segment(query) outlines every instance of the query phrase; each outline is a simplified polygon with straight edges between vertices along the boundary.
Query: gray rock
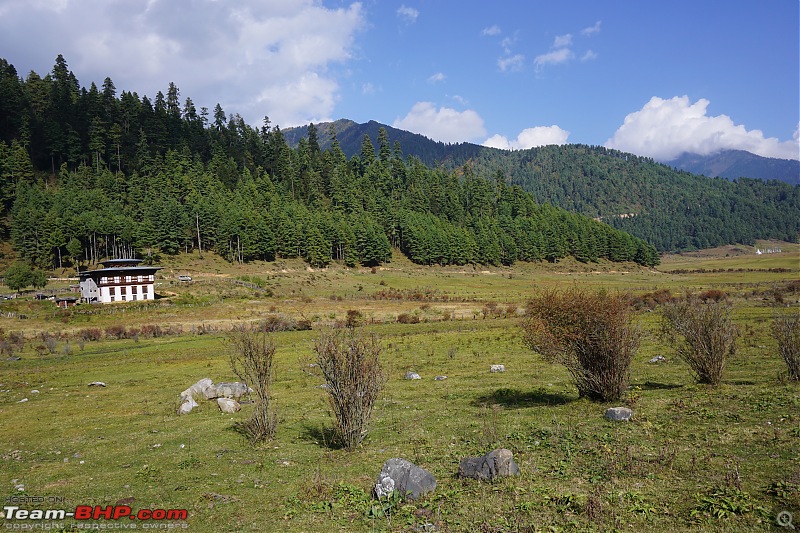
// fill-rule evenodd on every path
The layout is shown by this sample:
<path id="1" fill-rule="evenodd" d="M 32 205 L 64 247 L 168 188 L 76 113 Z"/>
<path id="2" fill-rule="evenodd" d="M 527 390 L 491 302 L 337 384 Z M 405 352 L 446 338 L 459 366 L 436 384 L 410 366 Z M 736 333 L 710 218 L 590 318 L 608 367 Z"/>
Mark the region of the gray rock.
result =
<path id="1" fill-rule="evenodd" d="M 496 449 L 481 457 L 468 457 L 463 459 L 459 465 L 459 476 L 491 481 L 492 480 L 499 477 L 508 477 L 521 474 L 519 468 L 513 458 L 513 453 L 507 449 Z"/>
<path id="2" fill-rule="evenodd" d="M 194 408 L 198 406 L 197 402 L 190 396 L 183 401 L 178 409 L 177 414 L 180 415 L 189 414 Z"/>
<path id="3" fill-rule="evenodd" d="M 655 357 L 654 357 L 648 361 L 649 363 L 654 364 L 667 361 L 666 360 L 665 356 L 659 355 Z"/>
<path id="4" fill-rule="evenodd" d="M 439 375 L 434 378 L 435 381 L 442 381 L 447 379 L 447 376 L 443 375 Z"/>
<path id="5" fill-rule="evenodd" d="M 209 378 L 203 378 L 181 393 L 181 403 L 185 402 L 189 398 L 203 398 L 208 399 L 216 397 L 216 391 L 211 392 L 214 387 L 213 381 Z M 209 394 L 214 394 L 211 396 L 207 395 Z"/>
<path id="6" fill-rule="evenodd" d="M 408 380 L 420 380 L 421 376 L 417 373 L 412 371 L 408 371 L 405 375 L 405 379 Z"/>
<path id="7" fill-rule="evenodd" d="M 505 368 L 503 364 L 494 364 L 490 366 L 490 372 L 492 373 L 505 372 Z"/>
<path id="8" fill-rule="evenodd" d="M 633 414 L 632 410 L 626 407 L 614 407 L 606 410 L 604 415 L 608 420 L 617 421 L 627 421 L 631 418 Z"/>
<path id="9" fill-rule="evenodd" d="M 221 412 L 226 413 L 235 413 L 241 410 L 241 406 L 236 400 L 229 398 L 219 397 L 217 401 L 218 406 Z"/>
<path id="10" fill-rule="evenodd" d="M 433 474 L 403 458 L 392 458 L 385 462 L 377 479 L 374 492 L 378 498 L 385 497 L 397 490 L 408 499 L 412 500 L 435 490 L 437 484 Z"/>
<path id="11" fill-rule="evenodd" d="M 215 397 L 229 398 L 236 400 L 249 393 L 251 390 L 246 384 L 237 382 L 229 383 L 223 382 L 217 384 Z"/>
<path id="12" fill-rule="evenodd" d="M 92 387 L 106 387 L 106 382 L 96 381 L 88 384 L 87 386 Z"/>

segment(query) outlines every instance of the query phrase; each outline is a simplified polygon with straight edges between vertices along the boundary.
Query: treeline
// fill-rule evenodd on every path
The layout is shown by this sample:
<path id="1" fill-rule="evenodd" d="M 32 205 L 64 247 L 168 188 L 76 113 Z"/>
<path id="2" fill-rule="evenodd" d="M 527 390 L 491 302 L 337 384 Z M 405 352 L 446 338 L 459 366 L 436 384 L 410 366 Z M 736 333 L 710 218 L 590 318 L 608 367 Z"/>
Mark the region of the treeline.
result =
<path id="1" fill-rule="evenodd" d="M 322 151 L 314 125 L 294 149 L 289 147 L 280 129 L 266 119 L 260 129 L 249 127 L 239 115 L 227 116 L 218 104 L 210 117 L 205 107 L 198 111 L 189 97 L 180 105 L 178 88 L 170 84 L 166 96 L 159 92 L 153 101 L 125 91 L 119 96 L 108 77 L 101 88 L 82 89 L 60 55 L 52 72 L 43 78 L 32 72 L 23 81 L 12 66 L 0 59 L 0 89 L 4 97 L 0 109 L 0 179 L 2 210 L 13 245 L 24 260 L 43 268 L 113 257 L 149 256 L 148 251 L 169 254 L 196 249 L 218 253 L 233 262 L 299 257 L 318 267 L 337 260 L 349 265 L 375 265 L 388 261 L 395 246 L 418 264 L 511 264 L 516 261 L 556 260 L 571 255 L 584 262 L 605 258 L 654 266 L 659 260 L 654 246 L 597 221 L 538 202 L 518 186 L 509 185 L 502 172 L 484 178 L 467 165 L 449 171 L 429 168 L 414 157 L 404 157 L 398 142 L 391 145 L 386 130 L 379 130 L 375 145 L 365 136 L 360 153 L 346 158 L 334 135 L 330 148 Z"/>
<path id="2" fill-rule="evenodd" d="M 597 146 L 576 145 L 548 146 L 512 152 L 465 143 L 447 145 L 429 140 L 422 136 L 389 128 L 390 135 L 402 136 L 404 150 L 432 166 L 441 165 L 451 171 L 469 163 L 477 174 L 491 176 L 500 170 L 514 183 L 533 195 L 537 201 L 595 217 L 648 241 L 662 252 L 704 248 L 739 243 L 753 245 L 756 239 L 775 239 L 796 242 L 800 231 L 800 187 L 773 180 L 768 181 L 740 178 L 732 182 L 721 178 L 710 178 L 675 169 L 651 159 Z M 359 147 L 352 141 L 359 132 L 374 132 L 380 125 L 376 123 L 359 124 L 338 120 L 334 125 L 340 134 L 347 134 L 348 142 L 342 142 L 342 148 L 348 155 L 358 153 Z M 299 133 L 306 134 L 306 127 L 286 130 L 291 145 Z M 328 137 L 322 133 L 320 144 L 327 147 Z"/>

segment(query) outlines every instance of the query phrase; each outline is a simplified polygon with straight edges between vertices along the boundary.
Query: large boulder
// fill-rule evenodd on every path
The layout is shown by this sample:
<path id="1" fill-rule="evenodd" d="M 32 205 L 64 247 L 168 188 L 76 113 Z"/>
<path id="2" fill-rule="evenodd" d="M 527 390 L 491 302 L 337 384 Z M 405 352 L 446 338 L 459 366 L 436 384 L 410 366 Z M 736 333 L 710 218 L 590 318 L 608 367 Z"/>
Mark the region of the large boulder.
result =
<path id="1" fill-rule="evenodd" d="M 227 398 L 238 400 L 250 392 L 251 390 L 246 384 L 238 382 L 229 383 L 225 382 L 221 382 L 216 385 L 216 397 Z"/>
<path id="2" fill-rule="evenodd" d="M 513 458 L 513 453 L 507 449 L 496 449 L 481 457 L 469 457 L 465 458 L 460 462 L 459 469 L 459 476 L 472 478 L 483 480 L 490 481 L 498 477 L 508 477 L 521 474 L 519 468 Z"/>
<path id="3" fill-rule="evenodd" d="M 392 458 L 385 462 L 377 479 L 374 490 L 375 496 L 379 498 L 388 496 L 395 490 L 408 499 L 415 499 L 434 490 L 437 484 L 433 474 L 405 459 L 399 458 Z"/>
<path id="4" fill-rule="evenodd" d="M 416 372 L 412 371 L 407 371 L 405 375 L 405 379 L 408 380 L 420 380 L 421 376 Z"/>
<path id="5" fill-rule="evenodd" d="M 235 399 L 221 397 L 217 399 L 217 403 L 219 408 L 221 412 L 230 414 L 235 413 L 241 410 L 241 406 Z"/>
<path id="6" fill-rule="evenodd" d="M 181 403 L 185 402 L 187 398 L 201 398 L 209 399 L 215 397 L 216 393 L 213 381 L 209 378 L 203 378 L 181 393 Z"/>
<path id="7" fill-rule="evenodd" d="M 182 403 L 178 409 L 177 414 L 181 415 L 185 414 L 189 414 L 193 409 L 199 405 L 193 398 L 190 394 L 189 396 L 184 399 L 182 399 Z"/>

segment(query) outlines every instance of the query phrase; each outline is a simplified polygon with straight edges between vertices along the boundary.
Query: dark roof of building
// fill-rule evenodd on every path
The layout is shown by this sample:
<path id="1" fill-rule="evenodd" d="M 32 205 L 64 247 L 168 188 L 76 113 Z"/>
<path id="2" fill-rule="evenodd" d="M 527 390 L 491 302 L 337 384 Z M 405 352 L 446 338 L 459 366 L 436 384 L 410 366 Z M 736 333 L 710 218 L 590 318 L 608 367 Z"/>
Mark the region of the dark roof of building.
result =
<path id="1" fill-rule="evenodd" d="M 125 267 L 136 266 L 144 260 L 138 259 L 109 259 L 107 260 L 99 262 L 104 265 L 105 268 L 114 267 Z"/>
<path id="2" fill-rule="evenodd" d="M 96 277 L 104 275 L 130 275 L 151 274 L 163 268 L 159 266 L 132 266 L 128 267 L 112 267 L 86 271 L 79 273 L 79 277 L 82 278 Z"/>

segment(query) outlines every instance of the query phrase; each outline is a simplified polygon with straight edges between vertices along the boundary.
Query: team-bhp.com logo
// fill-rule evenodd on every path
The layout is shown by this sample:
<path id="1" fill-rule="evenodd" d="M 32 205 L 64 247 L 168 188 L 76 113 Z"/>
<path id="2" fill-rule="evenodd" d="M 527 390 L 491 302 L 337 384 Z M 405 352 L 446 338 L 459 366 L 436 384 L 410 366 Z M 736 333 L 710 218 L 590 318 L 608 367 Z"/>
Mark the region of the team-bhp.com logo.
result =
<path id="1" fill-rule="evenodd" d="M 109 520 L 119 520 L 126 519 L 138 521 L 186 521 L 189 512 L 185 509 L 142 509 L 134 512 L 131 507 L 126 505 L 102 506 L 95 506 L 81 505 L 76 507 L 74 511 L 68 511 L 64 509 L 36 509 L 30 510 L 22 509 L 18 506 L 6 505 L 3 509 L 6 520 L 59 520 L 72 519 L 78 521 L 98 520 L 102 519 Z"/>

